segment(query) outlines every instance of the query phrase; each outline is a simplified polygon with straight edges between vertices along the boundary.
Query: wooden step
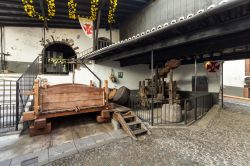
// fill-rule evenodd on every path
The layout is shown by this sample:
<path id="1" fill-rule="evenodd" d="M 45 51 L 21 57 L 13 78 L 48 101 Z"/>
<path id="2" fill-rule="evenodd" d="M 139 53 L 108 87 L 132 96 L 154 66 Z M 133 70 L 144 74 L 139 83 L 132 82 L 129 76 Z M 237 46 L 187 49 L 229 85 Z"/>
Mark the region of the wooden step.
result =
<path id="1" fill-rule="evenodd" d="M 135 116 L 133 115 L 126 115 L 122 117 L 125 119 L 135 118 Z"/>
<path id="2" fill-rule="evenodd" d="M 131 126 L 141 124 L 141 122 L 135 121 L 133 122 L 127 123 L 128 126 Z"/>
<path id="3" fill-rule="evenodd" d="M 139 135 L 148 133 L 146 132 L 148 131 L 142 128 L 140 129 L 138 129 L 133 131 L 134 135 Z"/>

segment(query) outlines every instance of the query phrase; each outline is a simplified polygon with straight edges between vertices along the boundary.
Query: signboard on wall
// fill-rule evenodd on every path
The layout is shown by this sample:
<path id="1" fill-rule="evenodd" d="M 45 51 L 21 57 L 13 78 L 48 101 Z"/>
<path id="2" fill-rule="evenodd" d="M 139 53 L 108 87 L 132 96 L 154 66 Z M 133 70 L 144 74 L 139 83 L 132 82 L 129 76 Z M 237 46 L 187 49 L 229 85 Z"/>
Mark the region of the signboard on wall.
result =
<path id="1" fill-rule="evenodd" d="M 93 21 L 85 18 L 79 17 L 79 22 L 86 36 L 92 39 L 93 37 Z"/>

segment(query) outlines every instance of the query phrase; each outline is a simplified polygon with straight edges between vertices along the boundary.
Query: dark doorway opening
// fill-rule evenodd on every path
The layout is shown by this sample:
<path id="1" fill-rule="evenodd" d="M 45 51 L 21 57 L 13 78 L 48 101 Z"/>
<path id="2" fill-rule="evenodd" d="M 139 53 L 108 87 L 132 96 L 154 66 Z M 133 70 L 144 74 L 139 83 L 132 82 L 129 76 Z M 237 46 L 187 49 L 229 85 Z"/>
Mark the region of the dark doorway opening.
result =
<path id="1" fill-rule="evenodd" d="M 46 74 L 67 74 L 73 70 L 73 66 L 71 64 L 67 63 L 70 59 L 75 58 L 76 58 L 76 54 L 75 52 L 69 45 L 61 43 L 50 44 L 47 48 L 45 48 L 43 60 L 43 72 Z"/>

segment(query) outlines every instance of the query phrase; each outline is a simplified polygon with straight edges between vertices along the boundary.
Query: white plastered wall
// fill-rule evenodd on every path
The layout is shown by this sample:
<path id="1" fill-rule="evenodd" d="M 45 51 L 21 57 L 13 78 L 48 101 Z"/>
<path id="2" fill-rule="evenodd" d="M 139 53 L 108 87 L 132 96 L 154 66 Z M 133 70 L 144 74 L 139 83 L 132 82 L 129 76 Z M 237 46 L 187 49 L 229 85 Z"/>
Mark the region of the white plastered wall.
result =
<path id="1" fill-rule="evenodd" d="M 13 27 L 5 27 L 5 31 L 6 51 L 12 55 L 8 59 L 9 61 L 32 62 L 38 55 L 42 53 L 43 47 L 41 43 L 43 33 L 42 28 Z M 111 88 L 125 86 L 131 89 L 138 89 L 138 82 L 146 78 L 150 75 L 150 71 L 147 65 L 141 65 L 130 67 L 120 68 L 119 63 L 115 62 L 109 62 L 99 65 L 93 63 L 87 66 L 93 71 L 102 79 L 102 84 L 104 80 L 108 80 L 111 73 L 111 69 L 113 69 L 117 78 L 118 72 L 123 72 L 124 77 L 116 84 L 112 83 L 109 80 L 109 85 Z M 55 29 L 51 28 L 46 33 L 46 38 L 53 42 L 52 35 L 55 41 L 60 41 L 64 39 L 74 40 L 74 47 L 80 47 L 76 52 L 81 52 L 92 47 L 93 45 L 93 41 L 84 35 L 83 31 L 80 29 Z M 98 86 L 98 81 L 94 77 L 85 67 L 81 67 L 80 70 L 76 70 L 75 81 L 77 83 L 85 84 L 89 84 L 90 80 L 94 80 L 94 83 Z M 68 75 L 40 75 L 39 78 L 46 78 L 49 84 L 72 83 L 72 72 Z M 99 33 L 99 37 L 104 37 L 109 38 L 110 33 L 104 29 L 100 29 Z M 119 30 L 113 30 L 112 34 L 113 42 L 119 41 Z"/>
<path id="2" fill-rule="evenodd" d="M 11 56 L 6 60 L 12 61 L 29 62 L 33 62 L 38 55 L 42 53 L 43 47 L 41 44 L 42 36 L 43 38 L 43 33 L 42 28 L 16 27 L 5 27 L 5 48 L 6 52 L 9 52 Z M 74 40 L 74 47 L 80 47 L 76 52 L 81 52 L 93 46 L 93 42 L 91 38 L 86 37 L 81 29 L 60 29 L 50 28 L 46 33 L 46 39 L 53 41 L 51 36 L 53 36 L 56 41 L 60 41 L 64 39 Z M 112 35 L 114 43 L 120 40 L 119 35 L 119 30 L 113 30 Z M 104 29 L 100 29 L 99 33 L 99 37 L 105 37 L 109 38 L 109 32 Z"/>
<path id="3" fill-rule="evenodd" d="M 184 65 L 174 70 L 174 79 L 175 81 L 176 79 L 178 88 L 183 91 L 192 91 L 192 76 L 196 75 L 195 74 L 195 71 L 194 64 L 190 64 L 192 65 Z M 219 72 L 215 73 L 211 73 L 207 72 L 202 63 L 198 64 L 197 65 L 197 76 L 206 76 L 208 79 L 208 91 L 218 93 L 220 88 L 220 76 Z"/>
<path id="4" fill-rule="evenodd" d="M 224 85 L 227 86 L 239 87 L 243 88 L 244 87 L 245 71 L 245 60 L 236 60 L 234 61 L 228 61 L 224 62 L 224 75 L 223 80 L 224 78 Z"/>
<path id="5" fill-rule="evenodd" d="M 32 62 L 38 55 L 42 53 L 43 47 L 40 42 L 42 38 L 42 28 L 13 27 L 5 27 L 5 48 L 7 53 L 8 51 L 11 55 L 7 60 L 13 61 L 28 62 Z M 96 75 L 100 77 L 102 81 L 108 80 L 113 68 L 116 78 L 119 72 L 123 72 L 123 78 L 118 79 L 119 83 L 111 83 L 109 80 L 109 87 L 113 88 L 114 87 L 118 88 L 122 86 L 126 86 L 130 89 L 138 89 L 138 82 L 150 77 L 151 72 L 148 65 L 139 65 L 120 68 L 118 62 L 107 62 L 100 64 L 92 64 L 88 67 L 97 74 Z M 74 41 L 74 47 L 80 47 L 76 52 L 80 52 L 92 47 L 93 43 L 91 39 L 87 38 L 84 34 L 81 29 L 55 29 L 51 28 L 46 34 L 46 38 L 52 41 L 51 34 L 57 42 L 63 39 L 68 39 Z M 174 71 L 174 79 L 177 80 L 180 90 L 188 91 L 192 91 L 192 77 L 194 74 L 194 65 L 186 65 L 180 67 Z M 219 92 L 219 74 L 211 74 L 206 72 L 202 64 L 198 64 L 198 75 L 204 75 L 208 76 L 209 84 L 209 92 Z M 98 87 L 98 82 L 90 72 L 85 68 L 81 66 L 81 69 L 76 71 L 75 81 L 76 83 L 89 84 L 90 80 L 94 80 L 94 82 Z M 54 75 L 41 75 L 38 77 L 47 78 L 49 83 L 51 84 L 68 83 L 72 82 L 72 74 L 71 72 L 68 76 Z M 101 29 L 99 35 L 101 37 L 105 37 L 109 38 L 109 32 L 104 29 Z M 119 41 L 119 30 L 115 30 L 113 33 L 113 42 Z"/>

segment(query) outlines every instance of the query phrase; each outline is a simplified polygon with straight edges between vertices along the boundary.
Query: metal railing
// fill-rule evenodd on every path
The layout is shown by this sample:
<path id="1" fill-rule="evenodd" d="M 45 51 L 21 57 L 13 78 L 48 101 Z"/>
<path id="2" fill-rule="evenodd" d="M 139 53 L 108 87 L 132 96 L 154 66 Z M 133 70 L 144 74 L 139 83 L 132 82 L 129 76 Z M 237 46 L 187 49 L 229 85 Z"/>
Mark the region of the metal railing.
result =
<path id="1" fill-rule="evenodd" d="M 29 99 L 30 95 L 28 92 L 31 92 L 33 88 L 34 82 L 40 72 L 40 62 L 39 64 L 40 57 L 38 56 L 27 69 L 16 82 L 16 130 L 18 130 L 18 126 L 20 118 L 21 118 L 22 114 L 25 110 L 26 105 Z"/>
<path id="2" fill-rule="evenodd" d="M 66 59 L 61 59 L 57 60 L 61 62 L 53 62 L 52 59 L 54 58 L 43 58 L 43 73 L 46 74 L 68 74 L 70 70 L 71 72 L 72 70 L 72 64 L 66 63 L 69 61 Z"/>
<path id="3" fill-rule="evenodd" d="M 98 48 L 96 49 L 100 49 L 108 46 L 112 44 L 109 40 L 106 40 L 98 39 Z"/>
<path id="4" fill-rule="evenodd" d="M 162 100 L 149 98 L 147 99 L 141 99 L 136 95 L 131 95 L 130 98 L 129 107 L 133 109 L 132 110 L 136 112 L 137 116 L 144 121 L 148 122 L 152 125 L 184 125 L 188 124 L 197 120 L 207 113 L 212 107 L 214 103 L 213 102 L 212 95 L 210 94 L 199 94 L 201 95 L 196 95 L 186 98 L 180 100 L 176 100 L 172 101 L 174 102 L 173 106 L 169 104 L 169 100 L 167 99 Z"/>
<path id="5" fill-rule="evenodd" d="M 2 129 L 6 130 L 7 129 L 8 131 L 12 129 L 16 126 L 16 104 L 7 104 L 3 105 L 0 105 L 0 125 L 1 131 L 2 133 Z"/>
<path id="6" fill-rule="evenodd" d="M 77 56 L 79 59 L 84 59 L 86 56 L 92 52 L 93 52 L 93 47 L 91 47 L 79 53 Z"/>
<path id="7" fill-rule="evenodd" d="M 10 131 L 11 130 L 15 129 L 16 119 L 16 108 L 15 93 L 16 87 L 15 89 L 16 81 L 12 80 L 1 79 L 0 82 L 0 122 L 0 132 Z"/>

